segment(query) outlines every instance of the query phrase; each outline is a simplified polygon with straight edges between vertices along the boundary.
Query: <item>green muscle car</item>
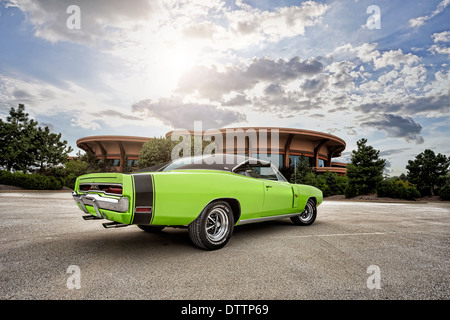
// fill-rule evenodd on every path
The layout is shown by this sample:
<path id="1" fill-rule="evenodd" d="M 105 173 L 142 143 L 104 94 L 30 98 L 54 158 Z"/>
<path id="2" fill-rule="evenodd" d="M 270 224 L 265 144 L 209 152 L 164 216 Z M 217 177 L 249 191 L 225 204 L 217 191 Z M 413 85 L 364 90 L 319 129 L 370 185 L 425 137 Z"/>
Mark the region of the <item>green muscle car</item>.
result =
<path id="1" fill-rule="evenodd" d="M 187 227 L 190 239 L 198 247 L 207 250 L 221 249 L 229 241 L 235 226 L 240 225 L 284 218 L 290 218 L 295 225 L 310 225 L 316 220 L 317 206 L 322 203 L 323 197 L 320 190 L 311 186 L 289 183 L 272 163 L 263 160 L 241 156 L 216 154 L 207 156 L 185 157 L 170 162 L 155 168 L 127 174 L 115 173 L 96 173 L 83 175 L 77 178 L 73 197 L 81 210 L 88 215 L 83 216 L 84 220 L 99 219 L 111 220 L 102 225 L 107 228 L 135 225 L 147 232 L 157 232 L 166 227 Z"/>

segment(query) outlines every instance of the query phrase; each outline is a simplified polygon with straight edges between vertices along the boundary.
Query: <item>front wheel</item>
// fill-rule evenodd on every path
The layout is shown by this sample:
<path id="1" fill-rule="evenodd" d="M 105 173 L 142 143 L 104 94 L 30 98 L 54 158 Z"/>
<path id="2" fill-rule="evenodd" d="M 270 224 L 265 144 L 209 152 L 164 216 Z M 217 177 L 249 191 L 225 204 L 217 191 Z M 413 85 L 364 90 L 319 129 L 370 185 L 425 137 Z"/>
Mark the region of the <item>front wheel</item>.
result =
<path id="1" fill-rule="evenodd" d="M 299 215 L 291 218 L 292 222 L 297 225 L 301 225 L 305 226 L 310 225 L 315 221 L 317 213 L 317 208 L 315 203 L 313 199 L 308 199 L 304 211 Z"/>
<path id="2" fill-rule="evenodd" d="M 225 246 L 231 237 L 234 227 L 234 222 L 232 209 L 226 201 L 215 201 L 204 208 L 200 215 L 188 226 L 189 236 L 192 242 L 199 248 L 207 250 L 214 250 L 219 249 Z"/>

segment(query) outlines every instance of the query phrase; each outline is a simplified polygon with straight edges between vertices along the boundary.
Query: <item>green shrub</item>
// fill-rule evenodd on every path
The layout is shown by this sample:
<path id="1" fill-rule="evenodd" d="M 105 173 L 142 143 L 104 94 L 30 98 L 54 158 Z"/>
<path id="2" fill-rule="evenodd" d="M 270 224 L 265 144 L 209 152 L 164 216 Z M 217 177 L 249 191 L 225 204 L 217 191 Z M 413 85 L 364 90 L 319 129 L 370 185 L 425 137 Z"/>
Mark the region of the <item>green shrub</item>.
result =
<path id="1" fill-rule="evenodd" d="M 346 198 L 350 198 L 358 196 L 360 193 L 359 189 L 357 185 L 349 182 L 346 186 L 344 192 Z"/>
<path id="2" fill-rule="evenodd" d="M 38 174 L 27 174 L 22 172 L 18 172 L 12 173 L 8 171 L 1 171 L 0 176 L 0 184 L 4 184 L 9 185 L 21 187 L 25 189 L 38 190 L 58 190 L 62 188 L 63 184 L 63 180 L 50 176 L 46 176 Z"/>
<path id="3" fill-rule="evenodd" d="M 73 173 L 71 173 L 65 178 L 64 185 L 65 186 L 74 190 L 75 186 L 75 184 L 77 177 L 78 176 Z"/>
<path id="4" fill-rule="evenodd" d="M 415 185 L 412 184 L 407 181 L 404 181 L 397 177 L 393 178 L 389 178 L 385 179 L 377 184 L 377 188 L 376 190 L 378 197 L 387 197 L 411 200 L 418 198 L 421 196 Z"/>
<path id="5" fill-rule="evenodd" d="M 450 200 L 450 183 L 447 183 L 447 184 L 440 188 L 439 193 L 440 198 L 443 200 Z"/>
<path id="6" fill-rule="evenodd" d="M 296 183 L 314 186 L 322 191 L 324 197 L 341 194 L 343 194 L 347 184 L 348 179 L 344 176 L 340 176 L 336 173 L 327 171 L 323 174 L 317 174 L 311 170 L 310 170 L 296 176 L 296 179 L 294 179 L 294 175 L 291 175 L 291 183 Z"/>

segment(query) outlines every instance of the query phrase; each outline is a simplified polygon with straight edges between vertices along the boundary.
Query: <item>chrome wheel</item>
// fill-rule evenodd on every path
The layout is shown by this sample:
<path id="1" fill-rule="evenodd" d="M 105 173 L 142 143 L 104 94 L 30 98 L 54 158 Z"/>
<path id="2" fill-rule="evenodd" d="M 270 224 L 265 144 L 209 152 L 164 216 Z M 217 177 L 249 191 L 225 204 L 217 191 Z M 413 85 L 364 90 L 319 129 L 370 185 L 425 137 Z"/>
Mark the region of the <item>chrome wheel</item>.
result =
<path id="1" fill-rule="evenodd" d="M 225 210 L 219 207 L 217 207 L 210 211 L 207 217 L 206 230 L 206 234 L 209 239 L 214 242 L 222 241 L 223 237 L 227 235 L 229 227 L 229 221 L 227 213 Z"/>
<path id="2" fill-rule="evenodd" d="M 304 210 L 300 216 L 300 220 L 305 224 L 310 222 L 310 221 L 314 216 L 314 212 L 315 210 L 314 205 L 312 202 L 308 201 Z"/>
<path id="3" fill-rule="evenodd" d="M 309 198 L 302 213 L 296 216 L 291 218 L 291 220 L 294 224 L 299 225 L 305 226 L 310 225 L 315 221 L 317 213 L 317 209 L 315 200 Z"/>
<path id="4" fill-rule="evenodd" d="M 214 250 L 222 248 L 229 241 L 234 229 L 234 221 L 233 212 L 229 204 L 225 201 L 218 200 L 207 205 L 196 219 L 188 225 L 189 236 L 193 243 L 200 248 L 207 250 Z"/>

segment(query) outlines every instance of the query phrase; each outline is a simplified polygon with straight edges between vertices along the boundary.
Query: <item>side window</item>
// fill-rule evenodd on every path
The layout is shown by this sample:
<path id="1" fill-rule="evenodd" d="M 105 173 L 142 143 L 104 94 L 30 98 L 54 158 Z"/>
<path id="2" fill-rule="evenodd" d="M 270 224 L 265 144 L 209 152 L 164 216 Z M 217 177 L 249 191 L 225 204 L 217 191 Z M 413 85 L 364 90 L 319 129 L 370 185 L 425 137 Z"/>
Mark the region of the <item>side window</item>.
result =
<path id="1" fill-rule="evenodd" d="M 255 178 L 261 179 L 274 180 L 278 181 L 279 179 L 277 174 L 273 169 L 272 167 L 260 166 L 244 166 L 239 168 L 239 169 L 235 171 L 236 173 L 241 174 Z"/>
<path id="2" fill-rule="evenodd" d="M 278 178 L 276 174 L 272 168 L 273 167 L 257 167 L 260 168 L 260 174 L 261 178 L 271 180 L 278 180 Z"/>

